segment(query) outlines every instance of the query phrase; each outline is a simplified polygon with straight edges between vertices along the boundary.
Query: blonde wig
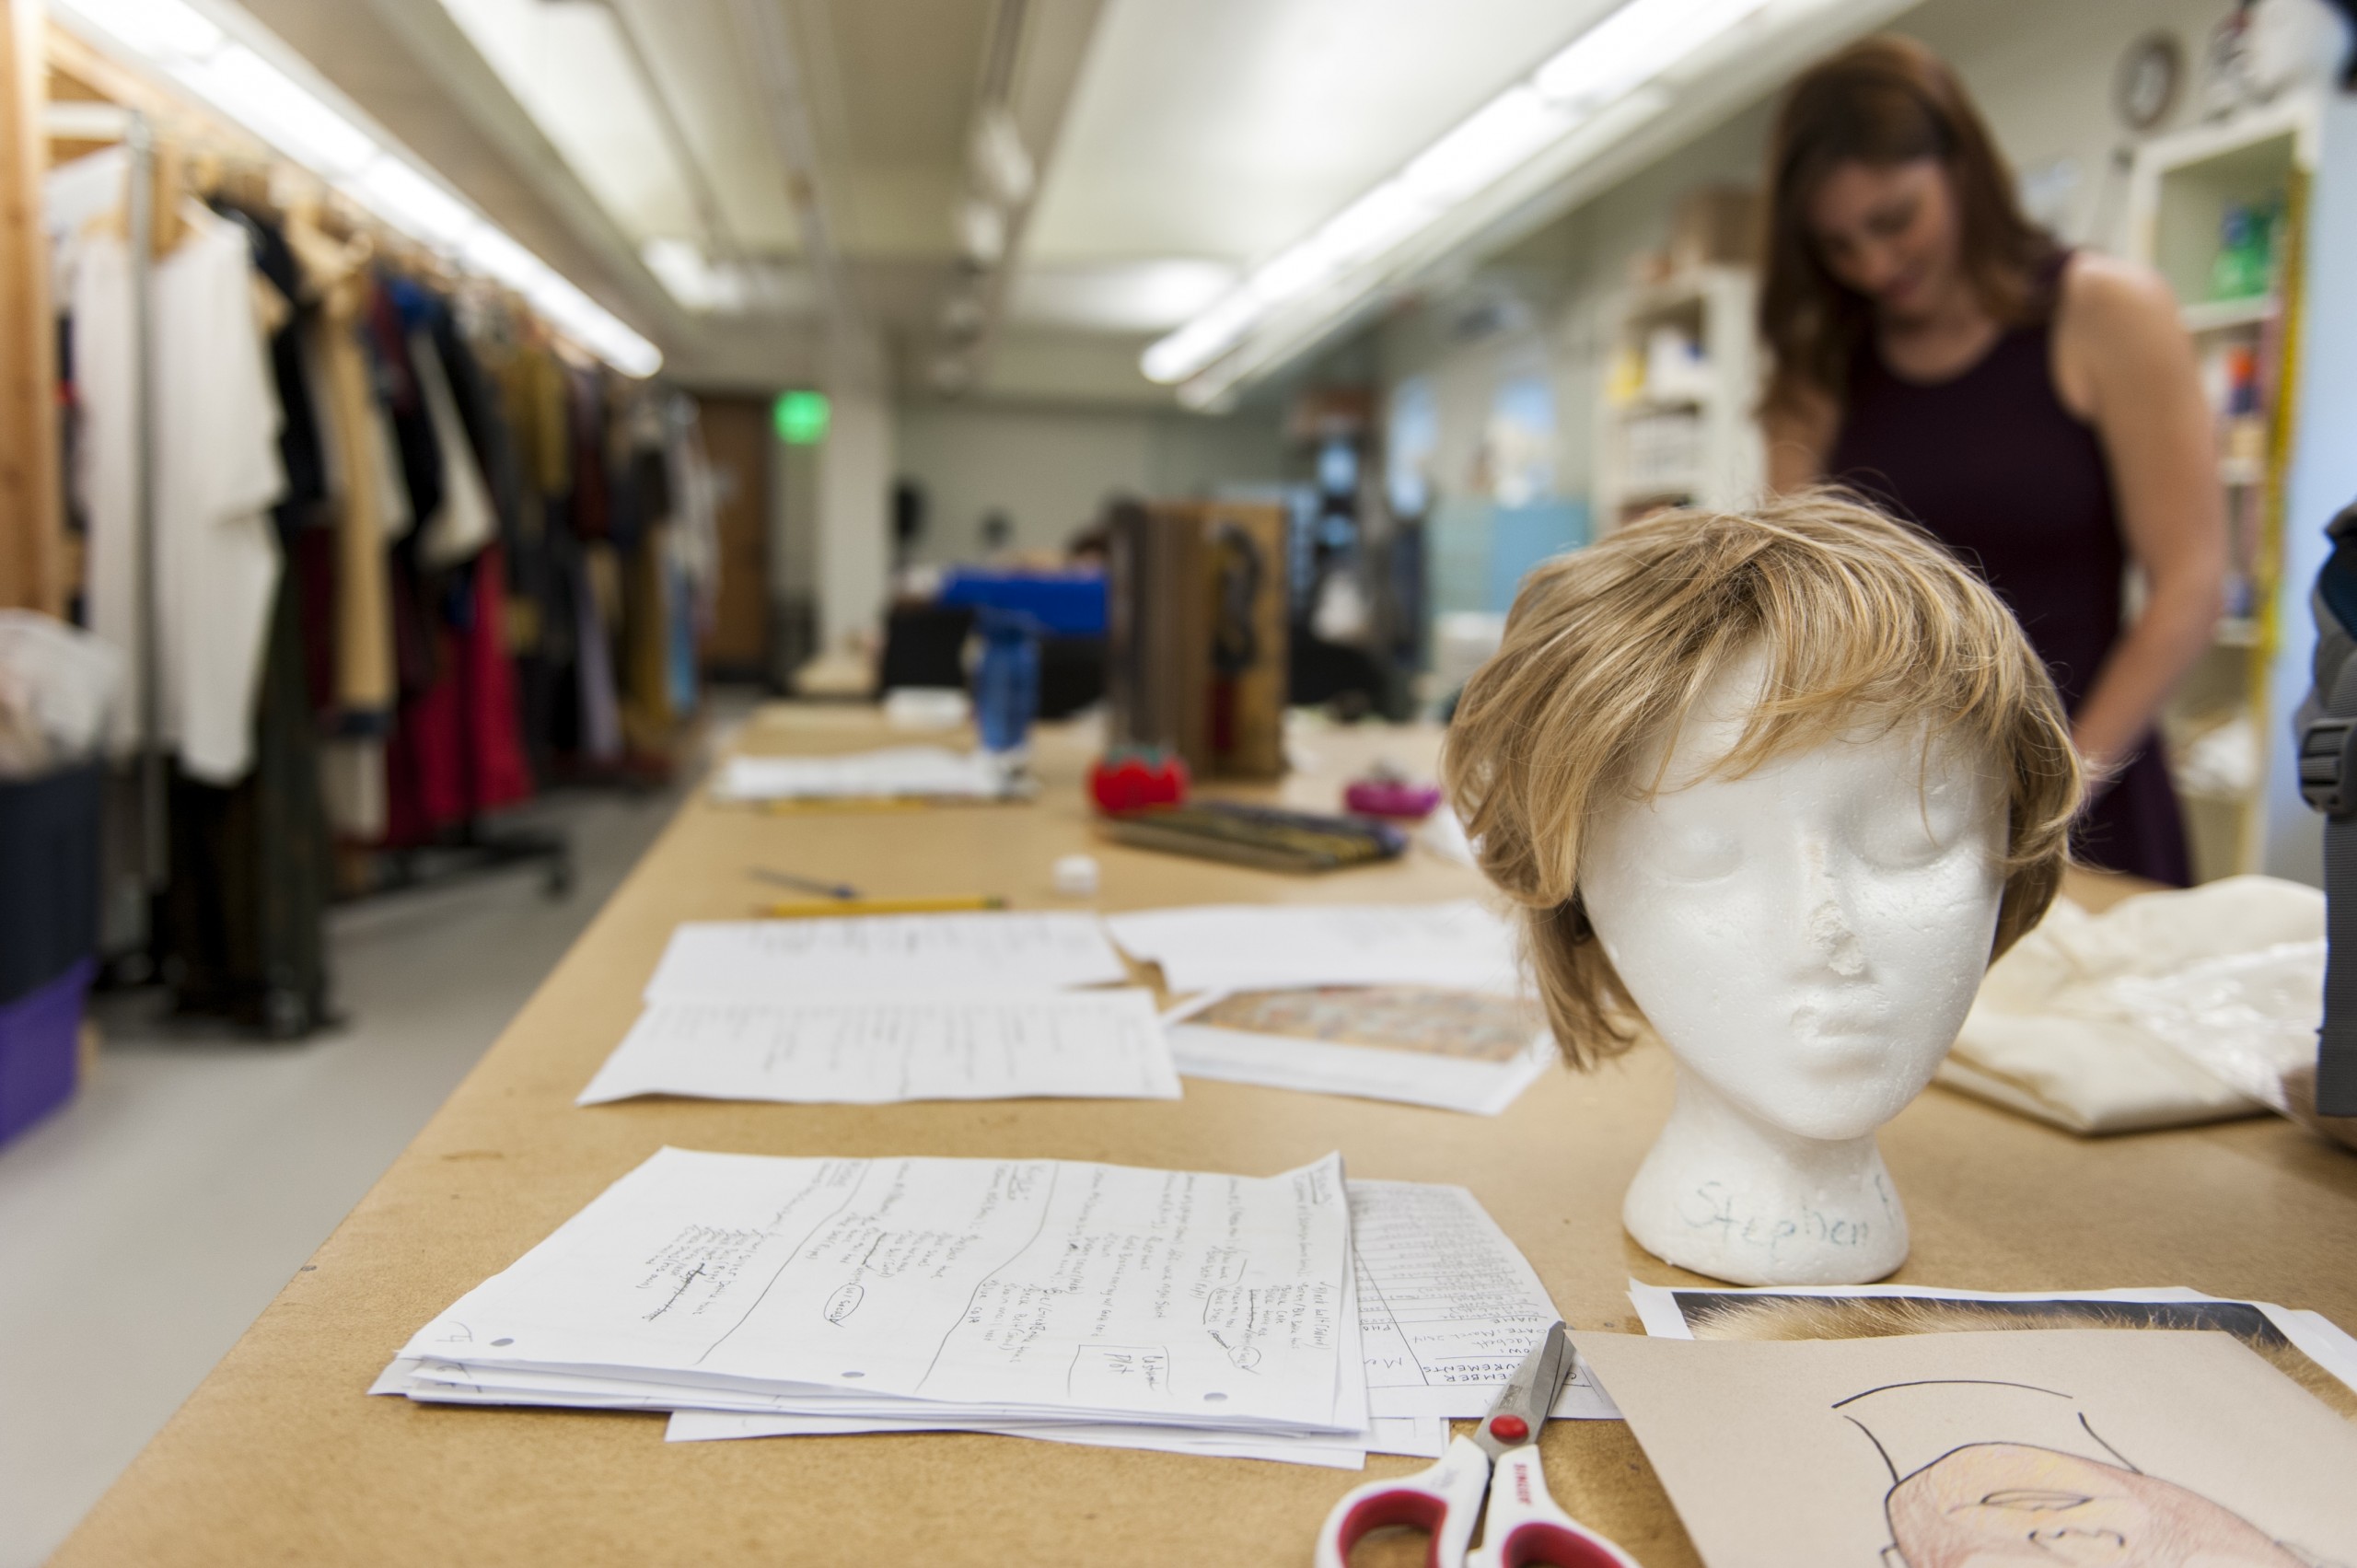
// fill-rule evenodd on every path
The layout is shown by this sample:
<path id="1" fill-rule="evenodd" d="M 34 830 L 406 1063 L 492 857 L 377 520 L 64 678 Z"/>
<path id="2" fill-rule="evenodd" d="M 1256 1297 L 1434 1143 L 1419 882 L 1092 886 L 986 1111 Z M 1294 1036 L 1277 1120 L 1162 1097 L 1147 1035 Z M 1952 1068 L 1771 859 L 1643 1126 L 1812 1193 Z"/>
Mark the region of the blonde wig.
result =
<path id="1" fill-rule="evenodd" d="M 1933 738 L 1990 760 L 2008 786 L 2006 874 L 1991 959 L 2042 919 L 2058 888 L 2083 782 L 2053 682 L 2003 602 L 1929 536 L 1830 491 L 1817 489 L 1739 514 L 1688 510 L 1662 513 L 1535 569 L 1517 594 L 1500 651 L 1466 685 L 1446 739 L 1443 780 L 1489 878 L 1521 907 L 1525 941 L 1552 1030 L 1572 1065 L 1584 1068 L 1629 1048 L 1638 1011 L 1593 935 L 1581 902 L 1578 872 L 1585 827 L 1611 793 L 1648 798 L 1662 779 L 1638 776 L 1650 748 L 1677 730 L 1713 679 L 1757 650 L 1764 660 L 1764 696 L 1717 772 L 1731 777 L 1862 726 L 1931 719 Z"/>

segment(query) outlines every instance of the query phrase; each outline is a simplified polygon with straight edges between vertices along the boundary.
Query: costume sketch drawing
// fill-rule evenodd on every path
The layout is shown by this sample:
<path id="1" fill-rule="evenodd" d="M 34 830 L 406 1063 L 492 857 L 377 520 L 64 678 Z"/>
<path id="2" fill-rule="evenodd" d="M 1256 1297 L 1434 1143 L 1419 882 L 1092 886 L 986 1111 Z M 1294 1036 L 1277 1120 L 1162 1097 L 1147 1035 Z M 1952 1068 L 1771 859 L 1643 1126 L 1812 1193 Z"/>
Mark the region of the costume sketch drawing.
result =
<path id="1" fill-rule="evenodd" d="M 1709 1568 L 2357 1568 L 2357 1428 L 2226 1331 L 2013 1328 L 1844 1340 L 1719 1341 L 1583 1334 L 1581 1353 L 1627 1419 Z"/>
<path id="2" fill-rule="evenodd" d="M 1883 1550 L 1887 1568 L 1995 1568 L 2000 1563 L 2133 1565 L 2142 1568 L 2317 1568 L 2318 1560 L 2302 1555 L 2192 1487 L 2144 1472 L 2102 1437 L 2077 1400 L 2062 1390 L 1990 1379 L 1914 1380 L 1872 1388 L 1830 1406 L 1865 1435 L 1891 1476 L 1884 1507 L 1893 1542 Z M 1977 1435 L 1961 1444 L 1953 1441 L 1959 1425 Z"/>

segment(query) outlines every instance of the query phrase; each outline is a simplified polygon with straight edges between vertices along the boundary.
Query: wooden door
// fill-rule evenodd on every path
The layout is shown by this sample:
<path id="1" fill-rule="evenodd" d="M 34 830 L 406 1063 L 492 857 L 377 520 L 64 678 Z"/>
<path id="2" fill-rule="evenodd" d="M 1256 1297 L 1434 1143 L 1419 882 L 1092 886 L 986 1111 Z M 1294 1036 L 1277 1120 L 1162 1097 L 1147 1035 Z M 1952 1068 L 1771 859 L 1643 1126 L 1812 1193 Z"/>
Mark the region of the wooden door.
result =
<path id="1" fill-rule="evenodd" d="M 757 679 L 766 675 L 769 635 L 768 537 L 770 504 L 771 415 L 767 400 L 702 395 L 698 399 L 704 441 L 715 484 L 720 575 L 715 614 L 701 650 L 706 674 L 723 679 Z"/>

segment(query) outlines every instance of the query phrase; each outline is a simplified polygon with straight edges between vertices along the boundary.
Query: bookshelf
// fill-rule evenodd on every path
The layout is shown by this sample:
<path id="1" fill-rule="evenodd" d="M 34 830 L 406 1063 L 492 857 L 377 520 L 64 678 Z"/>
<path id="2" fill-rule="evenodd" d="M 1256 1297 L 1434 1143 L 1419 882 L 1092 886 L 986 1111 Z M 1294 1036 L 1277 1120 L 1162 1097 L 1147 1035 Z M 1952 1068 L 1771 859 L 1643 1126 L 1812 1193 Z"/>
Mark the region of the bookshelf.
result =
<path id="1" fill-rule="evenodd" d="M 1764 450 L 1752 412 L 1759 384 L 1754 319 L 1757 281 L 1748 268 L 1711 263 L 1625 294 L 1608 310 L 1602 390 L 1598 398 L 1592 525 L 1598 535 L 1660 507 L 1683 505 L 1735 506 L 1755 500 L 1764 482 Z"/>
<path id="2" fill-rule="evenodd" d="M 2271 711 L 2269 671 L 2286 638 L 2304 639 L 2305 628 L 2278 625 L 2282 575 L 2285 484 L 2295 427 L 2302 240 L 2320 136 L 2316 105 L 2295 98 L 2154 139 L 2139 149 L 2130 178 L 2129 234 L 2131 252 L 2160 272 L 2177 296 L 2201 364 L 2205 391 L 2215 417 L 2232 552 L 2225 610 L 2212 642 L 2163 716 L 2199 881 L 2258 869 L 2264 861 L 2270 742 L 2287 716 Z"/>

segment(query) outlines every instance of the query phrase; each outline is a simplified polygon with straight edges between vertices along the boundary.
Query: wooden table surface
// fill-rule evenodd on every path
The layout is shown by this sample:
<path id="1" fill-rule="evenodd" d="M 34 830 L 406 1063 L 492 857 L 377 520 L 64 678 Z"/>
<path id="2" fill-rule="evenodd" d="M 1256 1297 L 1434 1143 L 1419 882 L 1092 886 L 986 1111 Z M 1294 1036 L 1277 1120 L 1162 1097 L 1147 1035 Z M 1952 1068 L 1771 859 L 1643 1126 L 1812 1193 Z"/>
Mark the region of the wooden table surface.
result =
<path id="1" fill-rule="evenodd" d="M 1077 786 L 1082 751 L 1069 738 L 1042 743 L 1046 794 L 1031 806 L 774 815 L 692 800 L 452 1098 L 96 1507 L 54 1561 L 62 1564 L 776 1564 L 922 1561 L 931 1564 L 1305 1564 L 1322 1515 L 1354 1477 L 1329 1469 L 948 1434 L 666 1445 L 660 1415 L 428 1407 L 363 1392 L 417 1326 L 521 1254 L 660 1145 L 780 1155 L 1039 1156 L 1265 1174 L 1341 1150 L 1353 1175 L 1465 1184 L 1523 1249 L 1573 1327 L 1638 1331 L 1624 1281 L 1691 1282 L 1629 1241 L 1618 1222 L 1621 1193 L 1668 1106 L 1668 1061 L 1652 1047 L 1587 1077 L 1552 1071 L 1499 1119 L 1190 1079 L 1180 1102 L 1025 1101 L 853 1108 L 653 1100 L 581 1109 L 572 1099 L 635 1017 L 640 990 L 678 921 L 747 916 L 764 894 L 751 865 L 853 880 L 876 895 L 994 891 L 1025 907 L 1086 907 L 1051 893 L 1051 860 L 1085 847 L 1102 862 L 1104 910 L 1188 902 L 1435 899 L 1471 891 L 1473 874 L 1422 849 L 1394 865 L 1298 879 L 1093 843 Z M 2086 1142 L 1934 1087 L 1887 1128 L 1883 1147 L 1912 1219 L 1914 1252 L 1898 1280 L 1993 1291 L 2173 1284 L 2318 1309 L 2357 1330 L 2357 1159 L 2273 1119 Z M 1663 1492 L 1620 1423 L 1556 1422 L 1543 1449 L 1558 1500 L 1655 1568 L 1697 1562 Z M 1429 735 L 1357 731 L 1309 737 L 1310 765 L 1277 793 L 1296 803 L 1332 807 L 1345 770 L 1380 752 L 1429 767 Z M 747 726 L 746 750 L 843 750 L 878 743 L 881 728 L 863 713 L 768 708 Z M 1368 1474 L 1403 1473 L 1420 1461 L 1376 1458 Z"/>

